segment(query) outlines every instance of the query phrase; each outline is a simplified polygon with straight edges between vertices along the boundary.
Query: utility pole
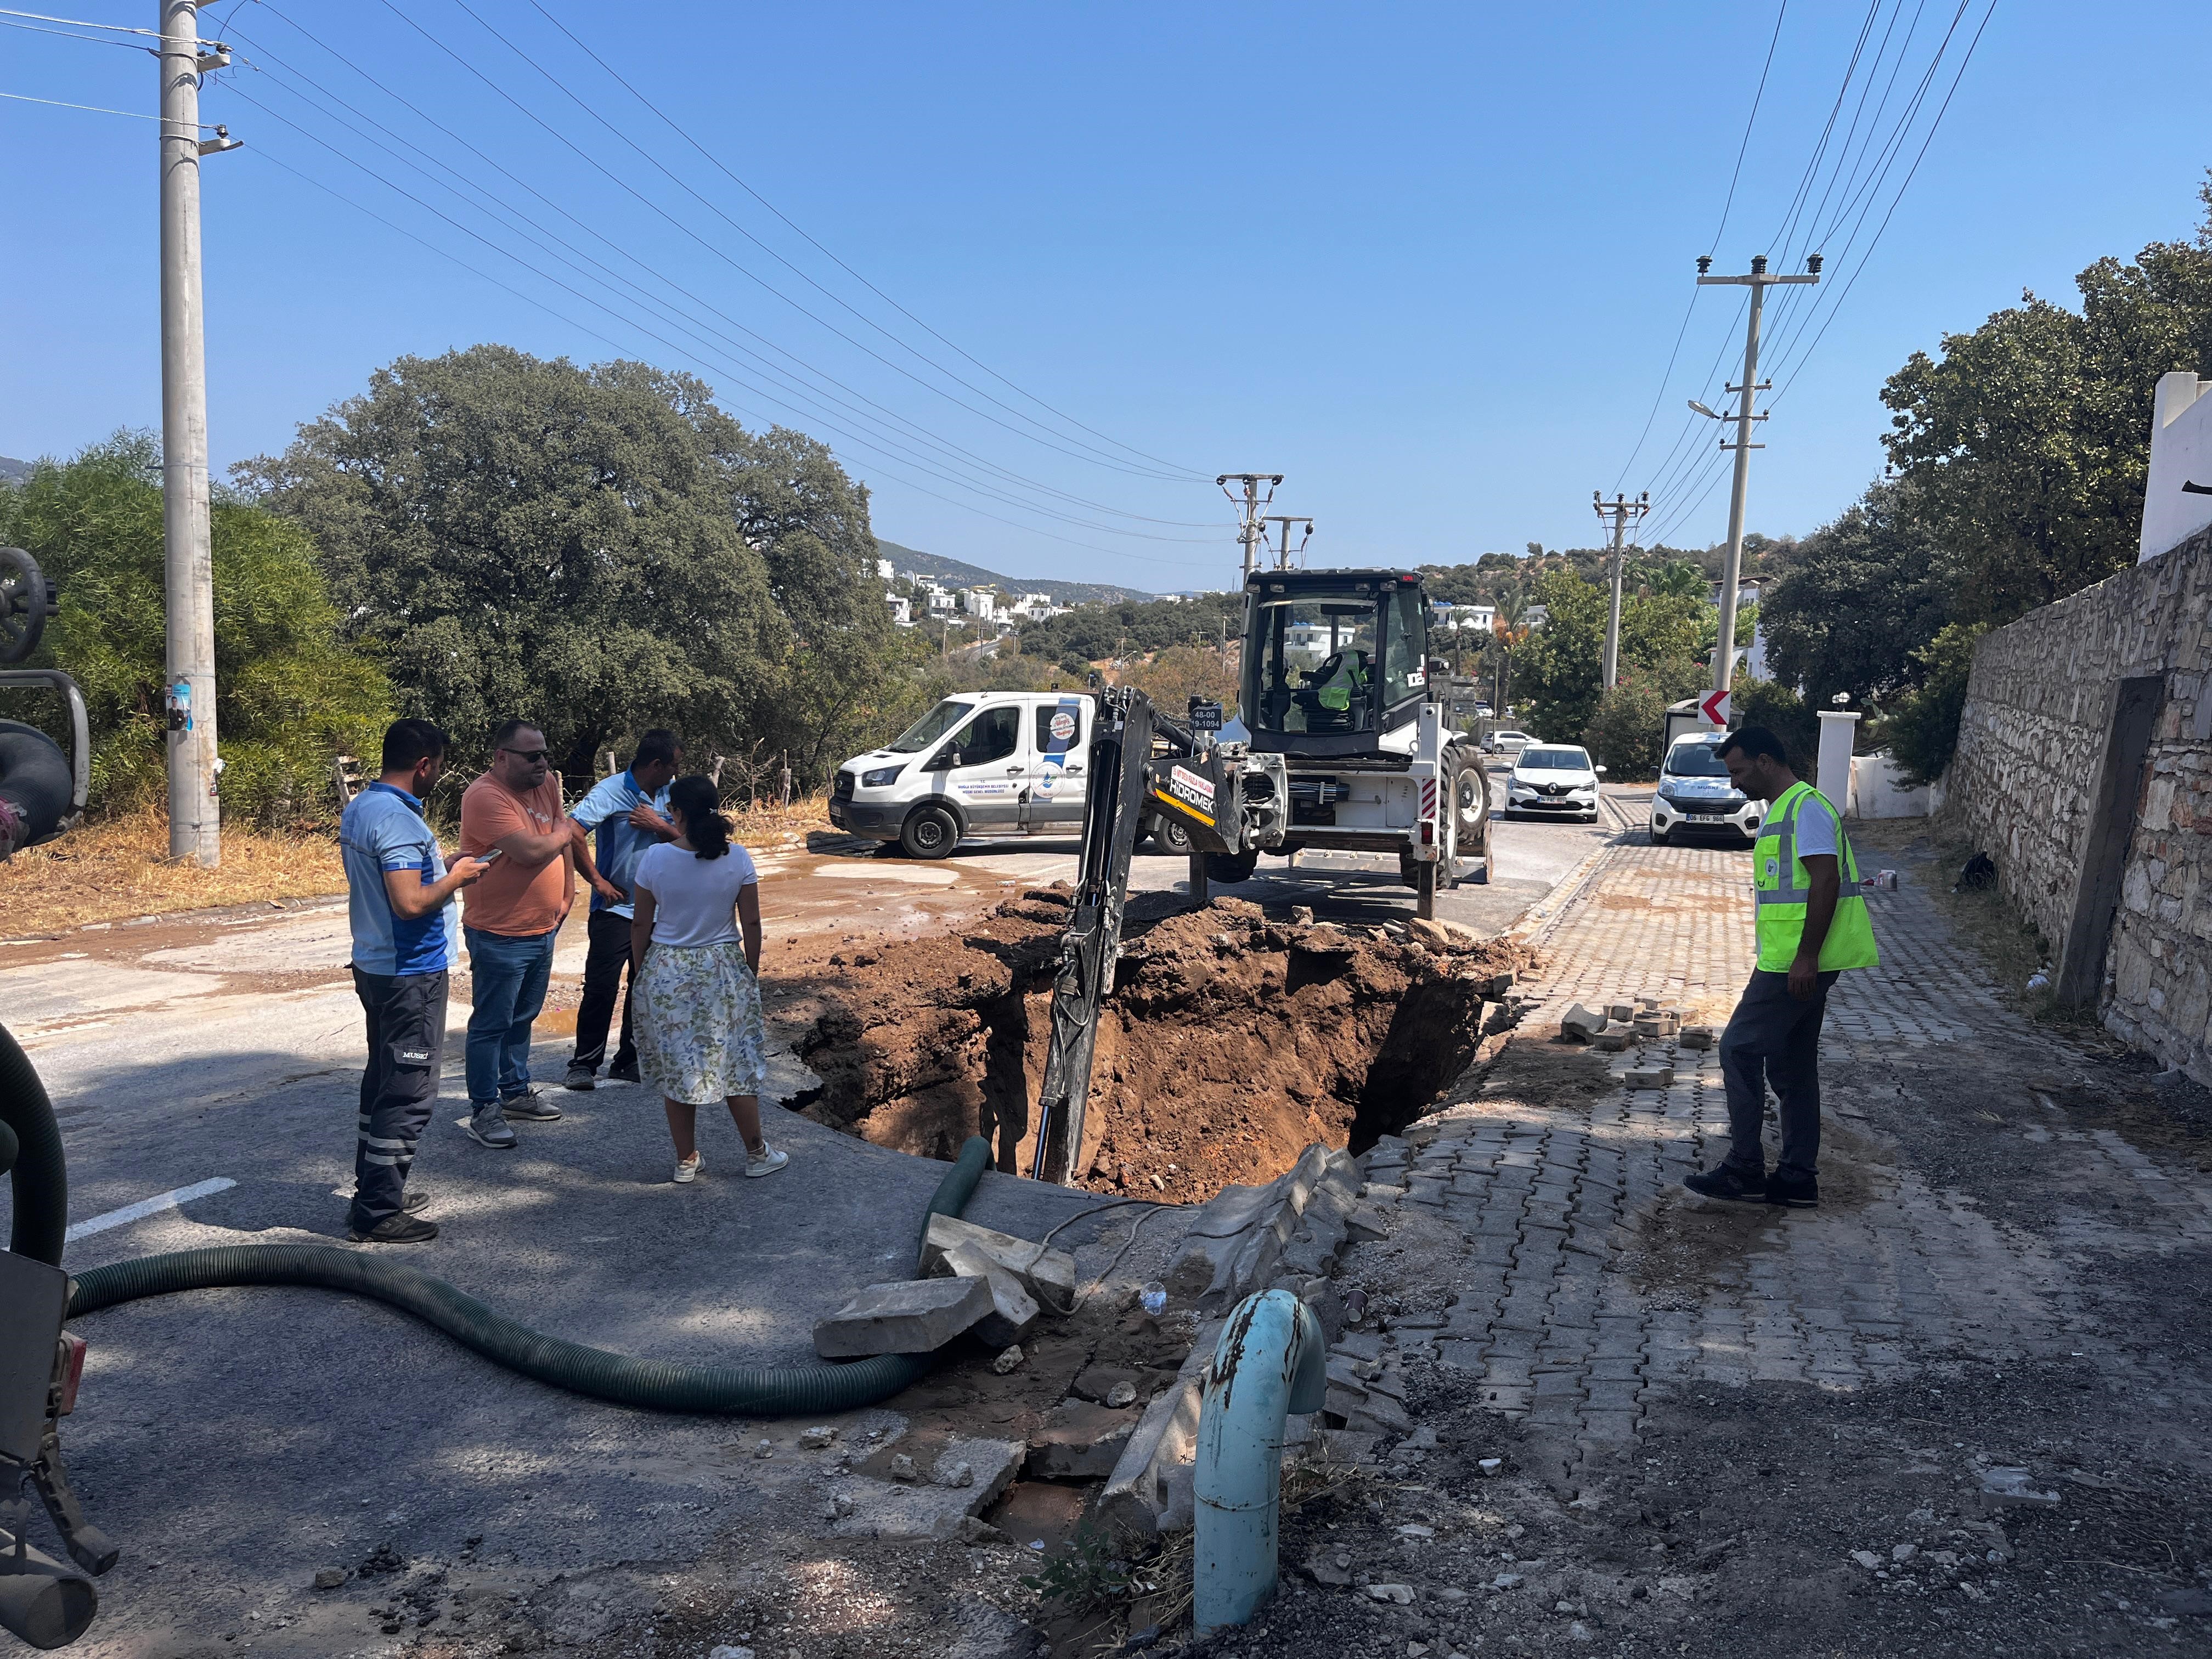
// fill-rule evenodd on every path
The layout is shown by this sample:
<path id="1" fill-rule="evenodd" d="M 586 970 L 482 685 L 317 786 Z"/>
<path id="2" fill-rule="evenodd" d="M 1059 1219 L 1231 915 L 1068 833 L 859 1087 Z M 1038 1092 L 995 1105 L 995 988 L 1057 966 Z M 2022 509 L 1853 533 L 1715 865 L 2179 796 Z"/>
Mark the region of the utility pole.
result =
<path id="1" fill-rule="evenodd" d="M 1243 576 L 1248 580 L 1256 567 L 1259 550 L 1264 546 L 1264 533 L 1258 509 L 1272 502 L 1273 490 L 1283 482 L 1283 475 L 1245 473 L 1220 475 L 1216 481 L 1232 501 L 1242 506 L 1242 520 L 1239 538 L 1243 550 Z M 1232 481 L 1242 486 L 1242 500 L 1227 488 Z M 1259 493 L 1259 485 L 1268 484 L 1268 493 L 1263 499 Z"/>
<path id="2" fill-rule="evenodd" d="M 202 156 L 240 146 L 221 128 L 213 140 L 202 141 L 198 105 L 199 76 L 228 64 L 229 54 L 221 46 L 203 56 L 197 30 L 197 0 L 158 0 L 160 229 L 168 803 L 170 856 L 212 869 L 221 855 L 208 441 L 201 258 L 199 167 Z"/>
<path id="3" fill-rule="evenodd" d="M 1617 684 L 1619 642 L 1624 575 L 1626 530 L 1632 515 L 1638 523 L 1650 509 L 1648 490 L 1632 503 L 1617 493 L 1614 503 L 1603 503 L 1601 492 L 1594 491 L 1594 507 L 1601 520 L 1610 517 L 1612 542 L 1609 613 L 1603 652 L 1602 685 L 1608 690 Z"/>
<path id="4" fill-rule="evenodd" d="M 1752 423 L 1768 417 L 1753 412 L 1756 392 L 1769 388 L 1756 380 L 1764 292 L 1777 284 L 1811 284 L 1818 282 L 1824 257 L 1816 252 L 1808 257 L 1806 273 L 1796 275 L 1769 274 L 1765 255 L 1755 256 L 1747 275 L 1711 276 L 1711 256 L 1698 256 L 1697 284 L 1747 286 L 1750 290 L 1742 384 L 1727 389 L 1740 395 L 1735 444 L 1721 443 L 1722 449 L 1733 449 L 1735 453 L 1728 547 L 1719 602 L 1720 631 L 1715 655 L 1714 690 L 1721 695 L 1729 691 L 1735 653 L 1734 639 L 1741 574 L 1750 450 L 1765 446 L 1751 442 Z M 1692 399 L 1690 405 L 1695 411 L 1717 420 L 1727 419 Z"/>
<path id="5" fill-rule="evenodd" d="M 1280 544 L 1278 555 L 1278 570 L 1289 570 L 1291 551 L 1288 545 L 1288 537 L 1294 524 L 1304 524 L 1304 535 L 1297 552 L 1302 555 L 1313 531 L 1313 523 L 1301 515 L 1270 515 L 1265 517 L 1261 522 L 1279 525 Z M 1261 536 L 1261 543 L 1264 547 L 1264 531 Z"/>

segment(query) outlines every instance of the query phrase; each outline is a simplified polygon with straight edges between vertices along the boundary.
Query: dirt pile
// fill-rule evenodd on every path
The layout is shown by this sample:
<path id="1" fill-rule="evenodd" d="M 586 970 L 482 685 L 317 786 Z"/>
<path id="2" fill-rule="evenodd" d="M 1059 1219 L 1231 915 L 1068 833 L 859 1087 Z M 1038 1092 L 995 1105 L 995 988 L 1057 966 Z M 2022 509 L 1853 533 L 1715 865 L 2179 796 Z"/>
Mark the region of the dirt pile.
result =
<path id="1" fill-rule="evenodd" d="M 1098 1035 L 1083 1152 L 1084 1185 L 1197 1201 L 1229 1184 L 1270 1180 L 1314 1140 L 1358 1150 L 1418 1117 L 1468 1063 L 1483 1033 L 1485 1005 L 1528 959 L 1522 947 L 1497 940 L 1427 946 L 1397 928 L 1368 929 L 1271 918 L 1248 901 L 1223 897 L 1201 909 L 1130 927 Z M 1027 1170 L 1032 1148 L 1032 1112 L 1045 1061 L 1052 974 L 1069 902 L 1064 891 L 1041 888 L 1005 905 L 962 936 L 885 945 L 835 988 L 799 1051 L 824 1084 L 805 1109 L 817 1120 L 912 1153 L 949 1158 L 969 1133 L 991 1136 L 1002 1169 Z"/>

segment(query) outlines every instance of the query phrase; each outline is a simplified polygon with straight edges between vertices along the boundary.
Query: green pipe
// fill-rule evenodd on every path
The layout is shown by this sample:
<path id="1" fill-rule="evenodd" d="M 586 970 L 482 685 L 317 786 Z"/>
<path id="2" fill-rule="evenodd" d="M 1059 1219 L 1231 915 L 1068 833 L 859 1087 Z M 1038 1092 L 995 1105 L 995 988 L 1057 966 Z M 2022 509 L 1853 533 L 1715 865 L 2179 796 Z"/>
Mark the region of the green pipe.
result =
<path id="1" fill-rule="evenodd" d="M 311 1286 L 367 1295 L 420 1318 L 492 1362 L 549 1385 L 641 1409 L 750 1415 L 818 1415 L 858 1408 L 889 1398 L 921 1377 L 933 1364 L 931 1355 L 882 1355 L 853 1362 L 782 1367 L 690 1365 L 635 1358 L 544 1335 L 497 1313 L 449 1285 L 382 1255 L 322 1245 L 253 1244 L 201 1249 L 124 1261 L 76 1276 L 69 1312 L 72 1317 L 140 1298 L 186 1290 L 251 1285 Z M 925 1215 L 961 1214 L 989 1159 L 989 1142 L 971 1136 L 935 1191 Z"/>

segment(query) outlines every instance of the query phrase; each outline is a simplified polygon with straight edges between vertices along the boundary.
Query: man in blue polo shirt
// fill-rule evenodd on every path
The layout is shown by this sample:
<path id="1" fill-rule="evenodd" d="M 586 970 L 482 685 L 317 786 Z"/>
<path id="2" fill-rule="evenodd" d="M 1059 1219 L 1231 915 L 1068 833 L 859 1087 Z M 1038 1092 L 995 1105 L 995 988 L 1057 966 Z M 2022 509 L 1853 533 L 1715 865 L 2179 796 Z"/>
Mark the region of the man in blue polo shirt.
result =
<path id="1" fill-rule="evenodd" d="M 424 1194 L 404 1190 L 415 1150 L 433 1109 L 441 1079 L 450 969 L 459 959 L 454 895 L 481 875 L 486 861 L 464 855 L 449 870 L 422 811 L 422 801 L 442 773 L 447 738 L 429 721 L 410 719 L 393 723 L 384 738 L 380 777 L 361 791 L 345 810 L 340 825 L 341 851 L 349 884 L 353 977 L 367 1019 L 368 1062 L 361 1088 L 356 1190 L 349 1213 L 349 1237 L 357 1243 L 422 1243 L 437 1237 L 437 1226 L 415 1212 L 428 1202 Z"/>
<path id="2" fill-rule="evenodd" d="M 588 922 L 588 948 L 576 1025 L 576 1048 L 563 1083 L 569 1091 L 592 1090 L 603 1060 L 617 992 L 624 994 L 619 1046 L 607 1074 L 611 1081 L 638 1082 L 640 1077 L 633 1037 L 632 1000 L 625 978 L 631 971 L 632 872 L 644 849 L 676 836 L 667 814 L 669 786 L 680 767 L 681 750 L 673 732 L 657 728 L 642 733 L 629 769 L 599 781 L 568 814 L 580 830 L 594 835 L 597 868 L 617 891 L 611 898 L 595 886 Z"/>

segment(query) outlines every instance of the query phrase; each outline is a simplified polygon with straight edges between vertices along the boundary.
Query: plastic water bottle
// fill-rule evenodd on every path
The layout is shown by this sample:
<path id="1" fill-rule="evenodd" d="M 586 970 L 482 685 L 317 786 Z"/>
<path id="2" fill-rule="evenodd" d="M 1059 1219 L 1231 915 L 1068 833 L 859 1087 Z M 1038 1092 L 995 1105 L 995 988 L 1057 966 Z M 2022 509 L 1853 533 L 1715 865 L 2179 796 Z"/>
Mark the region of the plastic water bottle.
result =
<path id="1" fill-rule="evenodd" d="M 1147 1315 L 1157 1316 L 1164 1312 L 1167 1304 L 1168 1296 L 1165 1285 L 1158 1281 L 1150 1281 L 1142 1286 L 1139 1295 L 1140 1305 Z"/>

